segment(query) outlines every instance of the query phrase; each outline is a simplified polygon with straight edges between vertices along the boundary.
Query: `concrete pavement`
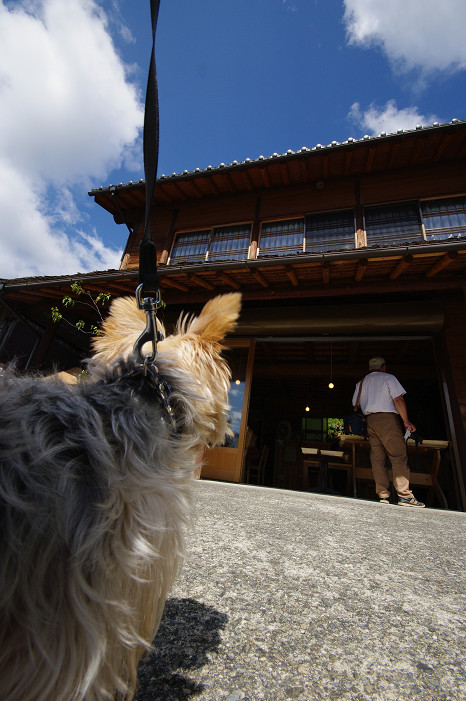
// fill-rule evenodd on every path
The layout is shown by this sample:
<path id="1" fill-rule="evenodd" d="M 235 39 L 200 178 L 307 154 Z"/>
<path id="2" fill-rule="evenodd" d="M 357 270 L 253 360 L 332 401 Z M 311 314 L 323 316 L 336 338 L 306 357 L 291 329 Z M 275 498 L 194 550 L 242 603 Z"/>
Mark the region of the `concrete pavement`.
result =
<path id="1" fill-rule="evenodd" d="M 356 701 L 360 700 L 401 701 L 464 701 L 466 697 L 465 658 L 466 561 L 465 542 L 466 513 L 388 506 L 373 502 L 299 492 L 202 481 L 195 483 L 197 510 L 196 525 L 188 540 L 188 560 L 169 598 L 153 654 L 141 667 L 138 701 L 175 700 L 189 698 L 201 701 L 278 701 L 283 699 Z"/>

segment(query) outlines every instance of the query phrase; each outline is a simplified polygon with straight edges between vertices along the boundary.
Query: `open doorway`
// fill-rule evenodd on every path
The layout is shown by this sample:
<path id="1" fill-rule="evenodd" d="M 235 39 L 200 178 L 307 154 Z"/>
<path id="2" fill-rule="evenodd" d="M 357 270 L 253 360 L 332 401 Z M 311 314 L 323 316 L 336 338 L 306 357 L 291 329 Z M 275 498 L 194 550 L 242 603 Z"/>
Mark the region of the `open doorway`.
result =
<path id="1" fill-rule="evenodd" d="M 410 418 L 425 439 L 448 440 L 448 427 L 445 421 L 433 339 L 427 336 L 397 337 L 274 338 L 257 339 L 248 418 L 247 423 L 257 437 L 257 447 L 268 446 L 269 452 L 264 474 L 264 485 L 292 489 L 317 489 L 318 475 L 314 475 L 316 481 L 303 484 L 302 446 L 329 450 L 341 448 L 339 434 L 343 419 L 352 409 L 351 401 L 355 385 L 367 371 L 368 358 L 378 355 L 385 357 L 388 370 L 397 376 L 407 392 L 406 397 Z M 456 508 L 455 488 L 449 450 L 442 452 L 439 481 L 452 508 Z M 337 470 L 332 475 L 332 491 L 349 497 L 347 475 Z M 358 497 L 375 498 L 373 481 L 369 480 L 358 480 Z M 414 454 L 410 460 L 411 470 L 424 470 L 420 460 L 431 459 Z M 362 467 L 370 468 L 369 452 L 365 450 L 360 459 Z M 416 491 L 421 499 L 425 488 L 420 486 Z"/>

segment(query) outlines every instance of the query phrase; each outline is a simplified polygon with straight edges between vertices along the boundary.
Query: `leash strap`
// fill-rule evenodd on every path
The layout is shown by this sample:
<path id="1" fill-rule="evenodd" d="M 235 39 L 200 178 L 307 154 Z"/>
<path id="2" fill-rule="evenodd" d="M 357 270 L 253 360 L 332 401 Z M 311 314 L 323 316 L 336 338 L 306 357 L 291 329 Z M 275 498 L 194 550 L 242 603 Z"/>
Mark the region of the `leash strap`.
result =
<path id="1" fill-rule="evenodd" d="M 152 31 L 152 45 L 149 70 L 147 83 L 144 120 L 143 149 L 146 193 L 145 212 L 145 222 L 143 238 L 140 244 L 139 282 L 142 286 L 142 299 L 149 297 L 157 298 L 159 293 L 156 246 L 152 238 L 151 221 L 151 213 L 156 183 L 159 147 L 159 110 L 157 77 L 155 57 L 155 38 L 160 0 L 150 0 Z"/>
<path id="2" fill-rule="evenodd" d="M 151 211 L 154 198 L 157 174 L 159 145 L 159 111 L 157 78 L 155 58 L 155 38 L 160 0 L 150 0 L 152 32 L 152 46 L 146 92 L 144 122 L 143 145 L 146 196 L 144 233 L 139 249 L 139 283 L 136 293 L 136 300 L 139 308 L 145 311 L 147 319 L 146 328 L 135 344 L 134 350 L 144 362 L 146 366 L 155 360 L 157 339 L 156 322 L 156 312 L 161 303 L 161 299 L 158 279 L 156 246 L 153 240 L 151 226 Z M 147 342 L 152 342 L 152 352 L 147 358 L 142 358 L 142 347 Z"/>

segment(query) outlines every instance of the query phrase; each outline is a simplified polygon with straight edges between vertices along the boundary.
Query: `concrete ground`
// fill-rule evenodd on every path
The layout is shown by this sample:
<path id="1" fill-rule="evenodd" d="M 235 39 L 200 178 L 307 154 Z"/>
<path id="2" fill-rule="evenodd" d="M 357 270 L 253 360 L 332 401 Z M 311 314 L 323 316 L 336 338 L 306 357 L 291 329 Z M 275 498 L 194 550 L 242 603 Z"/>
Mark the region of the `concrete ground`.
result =
<path id="1" fill-rule="evenodd" d="M 195 484 L 197 508 L 196 528 L 188 538 L 188 560 L 168 600 L 152 656 L 141 665 L 138 701 L 193 699 L 197 701 L 276 701 L 284 699 L 415 701 L 466 700 L 465 644 L 466 598 L 465 513 L 427 509 L 413 509 L 339 497 L 205 481 Z"/>

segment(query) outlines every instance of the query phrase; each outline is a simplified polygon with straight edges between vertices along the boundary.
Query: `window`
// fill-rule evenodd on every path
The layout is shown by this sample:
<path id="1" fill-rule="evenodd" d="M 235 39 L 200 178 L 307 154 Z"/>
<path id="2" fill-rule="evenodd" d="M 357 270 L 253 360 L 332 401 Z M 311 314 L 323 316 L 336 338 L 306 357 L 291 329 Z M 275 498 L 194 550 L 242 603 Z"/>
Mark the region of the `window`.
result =
<path id="1" fill-rule="evenodd" d="M 339 211 L 308 215 L 306 219 L 306 228 L 305 251 L 323 251 L 341 249 L 351 249 L 355 248 L 355 229 L 354 214 L 353 210 Z"/>
<path id="2" fill-rule="evenodd" d="M 303 441 L 310 442 L 330 442 L 343 433 L 343 419 L 333 418 L 314 418 L 306 417 L 301 419 L 301 437 Z"/>
<path id="3" fill-rule="evenodd" d="M 170 257 L 170 263 L 187 262 L 202 262 L 206 260 L 210 236 L 210 230 L 184 233 L 177 235 Z"/>
<path id="4" fill-rule="evenodd" d="M 208 260 L 216 260 L 247 259 L 250 240 L 251 227 L 248 223 L 247 225 L 238 225 L 214 228 L 212 236 L 210 248 L 208 256 Z"/>
<path id="5" fill-rule="evenodd" d="M 263 223 L 262 225 L 259 246 L 260 255 L 275 254 L 288 255 L 303 252 L 304 248 L 304 218 Z"/>
<path id="6" fill-rule="evenodd" d="M 438 240 L 456 238 L 466 235 L 466 197 L 457 197 L 453 198 L 426 201 L 421 203 L 421 212 L 427 240 Z"/>
<path id="7" fill-rule="evenodd" d="M 264 223 L 261 230 L 260 245 L 260 255 L 274 254 L 289 255 L 303 252 L 322 251 L 341 249 L 353 249 L 355 245 L 355 227 L 353 209 L 343 211 L 331 212 L 308 215 L 305 219 L 296 219 Z"/>
<path id="8" fill-rule="evenodd" d="M 203 262 L 219 260 L 247 259 L 250 239 L 251 224 L 214 227 L 215 228 L 196 231 L 179 233 L 176 237 L 170 257 L 170 264 L 189 262 Z"/>
<path id="9" fill-rule="evenodd" d="M 365 225 L 367 237 L 367 245 L 382 244 L 382 245 L 393 244 L 398 244 L 415 241 L 423 239 L 422 229 L 418 204 L 417 202 L 412 202 L 408 203 L 395 204 L 372 207 L 365 208 Z"/>

